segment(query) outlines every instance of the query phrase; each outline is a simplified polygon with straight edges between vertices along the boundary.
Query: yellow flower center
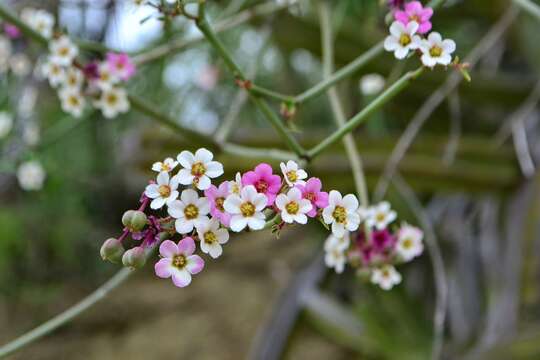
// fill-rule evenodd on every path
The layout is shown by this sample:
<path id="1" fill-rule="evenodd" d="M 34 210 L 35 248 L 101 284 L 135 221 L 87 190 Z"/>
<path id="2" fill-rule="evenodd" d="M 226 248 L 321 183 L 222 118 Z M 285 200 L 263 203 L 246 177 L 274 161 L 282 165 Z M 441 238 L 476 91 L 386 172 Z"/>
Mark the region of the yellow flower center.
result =
<path id="1" fill-rule="evenodd" d="M 70 95 L 68 99 L 69 104 L 73 106 L 79 106 L 80 102 L 78 97 L 74 95 Z"/>
<path id="2" fill-rule="evenodd" d="M 290 171 L 286 173 L 288 180 L 293 183 L 297 181 L 298 177 L 296 171 Z"/>
<path id="3" fill-rule="evenodd" d="M 250 217 L 254 215 L 256 209 L 254 205 L 250 202 L 245 202 L 240 205 L 240 209 L 241 213 L 244 217 Z"/>
<path id="4" fill-rule="evenodd" d="M 161 197 L 169 197 L 169 196 L 171 192 L 171 188 L 167 185 L 160 185 L 158 189 L 158 191 Z"/>
<path id="5" fill-rule="evenodd" d="M 400 39 L 399 37 L 399 42 L 401 46 L 406 46 L 410 44 L 411 43 L 411 39 L 409 35 L 407 34 L 401 34 Z"/>
<path id="6" fill-rule="evenodd" d="M 291 201 L 285 206 L 286 210 L 288 213 L 293 215 L 297 214 L 299 210 L 299 206 L 297 202 L 293 201 Z"/>
<path id="7" fill-rule="evenodd" d="M 203 237 L 205 242 L 206 243 L 210 245 L 215 243 L 217 242 L 217 238 L 213 231 L 209 231 L 205 233 L 204 233 Z"/>
<path id="8" fill-rule="evenodd" d="M 190 204 L 186 206 L 184 210 L 184 214 L 186 219 L 191 220 L 197 218 L 199 214 L 199 210 L 198 209 L 195 205 L 191 204 Z"/>
<path id="9" fill-rule="evenodd" d="M 118 102 L 118 98 L 115 93 L 111 93 L 107 95 L 105 100 L 106 100 L 107 103 L 112 106 L 116 104 Z"/>
<path id="10" fill-rule="evenodd" d="M 60 49 L 59 47 L 58 54 L 61 56 L 67 56 L 69 53 L 69 48 L 67 47 L 61 47 Z"/>
<path id="11" fill-rule="evenodd" d="M 166 163 L 162 163 L 161 165 L 161 169 L 162 171 L 166 171 L 167 172 L 171 170 L 169 166 Z"/>
<path id="12" fill-rule="evenodd" d="M 225 199 L 224 197 L 220 197 L 215 199 L 215 204 L 216 208 L 222 212 L 224 212 L 224 203 Z"/>
<path id="13" fill-rule="evenodd" d="M 432 46 L 434 47 L 431 47 L 429 52 L 432 57 L 440 57 L 442 55 L 442 51 L 443 51 L 441 47 L 437 46 Z"/>
<path id="14" fill-rule="evenodd" d="M 420 18 L 419 16 L 415 14 L 416 15 L 413 15 L 409 17 L 409 21 L 417 21 L 415 22 L 420 23 Z"/>
<path id="15" fill-rule="evenodd" d="M 345 224 L 346 222 L 346 210 L 344 207 L 340 206 L 336 206 L 332 214 L 333 217 L 337 223 Z"/>
<path id="16" fill-rule="evenodd" d="M 385 269 L 382 270 L 382 275 L 385 279 L 386 278 L 390 277 L 390 272 L 389 270 L 385 268 Z"/>
<path id="17" fill-rule="evenodd" d="M 203 163 L 199 162 L 197 162 L 192 165 L 191 174 L 194 176 L 199 177 L 205 174 L 206 170 L 206 168 Z"/>
<path id="18" fill-rule="evenodd" d="M 412 248 L 413 247 L 413 243 L 412 239 L 408 238 L 406 238 L 403 242 L 402 244 L 403 248 L 408 249 Z"/>
<path id="19" fill-rule="evenodd" d="M 185 255 L 180 254 L 178 255 L 174 255 L 172 261 L 172 265 L 177 268 L 180 269 L 184 268 L 186 266 L 187 262 Z"/>
<path id="20" fill-rule="evenodd" d="M 378 212 L 380 213 L 377 213 L 375 217 L 377 222 L 383 222 L 386 218 L 386 214 L 382 212 Z"/>

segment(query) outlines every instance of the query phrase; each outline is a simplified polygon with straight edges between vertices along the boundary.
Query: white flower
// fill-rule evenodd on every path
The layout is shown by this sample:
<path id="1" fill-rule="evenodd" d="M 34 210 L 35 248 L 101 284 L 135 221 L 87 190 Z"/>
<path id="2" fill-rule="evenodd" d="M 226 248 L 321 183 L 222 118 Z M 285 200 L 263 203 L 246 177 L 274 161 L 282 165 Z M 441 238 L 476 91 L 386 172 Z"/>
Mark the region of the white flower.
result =
<path id="1" fill-rule="evenodd" d="M 371 227 L 375 227 L 379 230 L 383 230 L 392 222 L 396 219 L 397 215 L 395 211 L 391 210 L 390 204 L 385 201 L 368 209 L 365 220 L 367 225 Z"/>
<path id="2" fill-rule="evenodd" d="M 238 172 L 237 172 L 234 180 L 229 181 L 229 191 L 230 193 L 240 195 L 240 193 L 243 187 L 241 180 L 241 174 Z"/>
<path id="3" fill-rule="evenodd" d="M 229 238 L 229 234 L 227 230 L 223 228 L 219 228 L 220 223 L 217 219 L 213 218 L 212 219 L 199 222 L 196 226 L 197 233 L 200 240 L 200 247 L 202 252 L 209 254 L 213 258 L 219 257 L 222 253 L 222 245 L 228 242 Z"/>
<path id="4" fill-rule="evenodd" d="M 224 208 L 226 212 L 232 215 L 230 223 L 230 228 L 235 232 L 240 232 L 247 226 L 253 230 L 261 230 L 265 225 L 265 217 L 262 211 L 266 206 L 267 202 L 267 198 L 264 194 L 258 193 L 254 186 L 249 185 L 241 189 L 240 195 L 232 194 L 228 196 L 224 203 Z"/>
<path id="5" fill-rule="evenodd" d="M 337 273 L 342 273 L 344 269 L 346 261 L 346 257 L 344 251 L 337 247 L 333 247 L 325 252 L 325 256 L 324 258 L 326 266 L 330 268 L 334 268 Z"/>
<path id="6" fill-rule="evenodd" d="M 172 217 L 176 218 L 175 225 L 176 231 L 181 234 L 186 234 L 191 232 L 200 222 L 208 219 L 207 215 L 210 211 L 210 204 L 206 197 L 199 198 L 198 193 L 192 189 L 185 189 L 180 196 L 180 200 L 175 200 L 168 205 L 168 212 Z"/>
<path id="7" fill-rule="evenodd" d="M 297 188 L 292 188 L 285 194 L 279 194 L 276 198 L 275 203 L 277 207 L 281 212 L 281 217 L 283 221 L 287 223 L 291 223 L 296 222 L 300 224 L 307 224 L 307 218 L 306 214 L 311 210 L 313 206 L 310 200 L 302 198 L 302 192 Z"/>
<path id="8" fill-rule="evenodd" d="M 178 164 L 179 163 L 172 158 L 168 157 L 162 162 L 155 162 L 152 166 L 152 170 L 158 172 L 169 172 L 173 170 Z"/>
<path id="9" fill-rule="evenodd" d="M 348 249 L 350 245 L 350 236 L 349 232 L 345 232 L 343 236 L 339 237 L 336 236 L 332 234 L 327 238 L 324 244 L 324 249 L 327 253 L 333 249 L 337 249 L 341 251 L 344 251 Z"/>
<path id="10" fill-rule="evenodd" d="M 53 15 L 46 11 L 41 9 L 37 10 L 32 8 L 24 8 L 21 13 L 21 17 L 28 25 L 39 33 L 46 38 L 51 38 L 55 21 Z"/>
<path id="11" fill-rule="evenodd" d="M 115 75 L 111 70 L 109 66 L 106 62 L 99 63 L 98 72 L 98 78 L 93 80 L 92 84 L 96 86 L 101 90 L 109 90 L 113 88 L 116 83 L 117 85 L 120 81 L 120 78 Z"/>
<path id="12" fill-rule="evenodd" d="M 101 110 L 103 115 L 107 118 L 113 118 L 122 113 L 129 111 L 130 106 L 125 89 L 117 87 L 112 88 L 107 90 L 102 91 L 99 100 L 94 103 L 95 106 Z"/>
<path id="13" fill-rule="evenodd" d="M 64 88 L 59 91 L 59 97 L 61 101 L 62 110 L 68 113 L 77 118 L 81 117 L 86 103 L 84 98 L 79 89 L 71 88 Z"/>
<path id="14" fill-rule="evenodd" d="M 56 87 L 65 82 L 66 74 L 65 69 L 61 66 L 55 63 L 49 59 L 41 65 L 42 75 L 47 78 L 51 87 Z"/>
<path id="15" fill-rule="evenodd" d="M 67 66 L 71 65 L 73 61 L 78 54 L 78 49 L 75 44 L 73 44 L 69 37 L 64 35 L 56 39 L 51 41 L 49 45 L 50 56 L 49 60 L 61 66 Z"/>
<path id="16" fill-rule="evenodd" d="M 20 77 L 27 76 L 32 71 L 32 66 L 29 59 L 24 53 L 19 53 L 12 56 L 9 61 L 9 65 L 13 74 Z"/>
<path id="17" fill-rule="evenodd" d="M 396 251 L 399 256 L 405 261 L 409 261 L 418 256 L 423 252 L 423 232 L 418 228 L 407 224 L 403 224 L 398 232 L 398 238 L 396 247 Z"/>
<path id="18" fill-rule="evenodd" d="M 40 138 L 40 130 L 38 124 L 35 122 L 28 122 L 23 129 L 22 137 L 24 142 L 28 145 L 33 146 L 37 144 L 39 142 Z"/>
<path id="19" fill-rule="evenodd" d="M 38 161 L 29 161 L 20 165 L 17 170 L 17 178 L 20 186 L 23 190 L 30 191 L 38 190 L 42 189 L 46 176 L 45 171 L 42 166 Z"/>
<path id="20" fill-rule="evenodd" d="M 358 205 L 358 200 L 354 195 L 349 194 L 344 197 L 342 197 L 341 193 L 333 189 L 329 194 L 329 203 L 327 207 L 323 209 L 323 219 L 326 224 L 332 225 L 332 232 L 335 236 L 340 237 L 344 235 L 345 230 L 354 231 L 358 229 L 360 221 L 357 211 Z"/>
<path id="21" fill-rule="evenodd" d="M 308 175 L 303 169 L 299 169 L 297 163 L 291 160 L 286 163 L 280 163 L 280 167 L 286 182 L 289 186 L 300 185 L 304 185 L 305 183 L 304 179 L 306 179 Z"/>
<path id="22" fill-rule="evenodd" d="M 81 87 L 83 83 L 84 79 L 84 75 L 82 71 L 77 68 L 73 67 L 69 67 L 65 72 L 65 76 L 62 83 L 62 87 L 65 88 L 75 89 L 79 90 Z"/>
<path id="23" fill-rule="evenodd" d="M 443 40 L 441 36 L 438 32 L 431 32 L 427 39 L 422 40 L 419 47 L 423 54 L 421 60 L 424 65 L 431 68 L 438 64 L 445 66 L 449 65 L 453 59 L 451 55 L 456 49 L 456 45 L 454 41 L 450 39 Z"/>
<path id="24" fill-rule="evenodd" d="M 211 178 L 216 178 L 224 173 L 222 164 L 216 161 L 212 161 L 214 155 L 210 151 L 204 148 L 202 148 L 197 150 L 194 154 L 188 151 L 183 151 L 177 156 L 177 160 L 183 168 L 178 173 L 180 183 L 184 185 L 193 185 L 200 190 L 205 190 L 209 188 L 211 184 Z"/>
<path id="25" fill-rule="evenodd" d="M 151 209 L 160 209 L 164 204 L 170 205 L 172 201 L 176 200 L 179 194 L 177 190 L 178 186 L 178 180 L 176 176 L 170 177 L 168 172 L 160 172 L 157 177 L 155 184 L 148 184 L 145 190 L 145 194 L 148 198 L 153 199 L 150 205 Z"/>
<path id="26" fill-rule="evenodd" d="M 384 290 L 388 290 L 392 289 L 394 285 L 396 285 L 400 283 L 402 279 L 401 275 L 397 271 L 392 265 L 383 265 L 382 267 L 376 268 L 372 270 L 371 279 L 372 284 L 377 284 Z"/>
<path id="27" fill-rule="evenodd" d="M 363 76 L 360 80 L 360 89 L 362 94 L 368 96 L 375 95 L 381 92 L 385 85 L 385 78 L 378 74 L 374 73 L 372 74 L 368 74 Z"/>
<path id="28" fill-rule="evenodd" d="M 421 39 L 416 33 L 420 24 L 414 21 L 409 22 L 406 26 L 398 21 L 394 21 L 390 27 L 390 35 L 384 40 L 384 48 L 388 51 L 394 52 L 394 56 L 398 59 L 403 59 L 408 55 L 409 51 L 417 49 L 420 45 Z"/>
<path id="29" fill-rule="evenodd" d="M 9 113 L 1 110 L 0 115 L 0 139 L 6 137 L 9 133 L 11 130 L 13 126 L 13 116 Z"/>

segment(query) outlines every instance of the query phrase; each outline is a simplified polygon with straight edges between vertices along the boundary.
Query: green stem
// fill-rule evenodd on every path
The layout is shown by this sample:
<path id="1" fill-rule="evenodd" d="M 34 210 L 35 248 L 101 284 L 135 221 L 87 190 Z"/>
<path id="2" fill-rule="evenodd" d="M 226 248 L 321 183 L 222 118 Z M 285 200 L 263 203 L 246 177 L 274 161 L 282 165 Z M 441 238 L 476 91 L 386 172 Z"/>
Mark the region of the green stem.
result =
<path id="1" fill-rule="evenodd" d="M 16 15 L 9 10 L 7 6 L 0 4 L 0 17 L 15 26 L 26 36 L 44 46 L 48 46 L 48 40 L 29 26 Z"/>
<path id="2" fill-rule="evenodd" d="M 538 20 L 540 20 L 540 6 L 534 3 L 529 0 L 511 0 L 523 10 L 534 17 Z"/>
<path id="3" fill-rule="evenodd" d="M 327 148 L 343 138 L 347 134 L 353 130 L 366 120 L 376 111 L 392 99 L 404 89 L 425 70 L 422 66 L 416 70 L 410 71 L 403 76 L 361 111 L 347 122 L 347 124 L 339 128 L 332 134 L 320 143 L 307 152 L 308 158 L 311 159 L 318 155 Z"/>
<path id="4" fill-rule="evenodd" d="M 274 99 L 278 101 L 282 101 L 288 103 L 295 102 L 294 97 L 282 94 L 266 88 L 259 86 L 255 84 L 252 84 L 250 88 L 250 89 L 254 94 L 261 95 Z"/>

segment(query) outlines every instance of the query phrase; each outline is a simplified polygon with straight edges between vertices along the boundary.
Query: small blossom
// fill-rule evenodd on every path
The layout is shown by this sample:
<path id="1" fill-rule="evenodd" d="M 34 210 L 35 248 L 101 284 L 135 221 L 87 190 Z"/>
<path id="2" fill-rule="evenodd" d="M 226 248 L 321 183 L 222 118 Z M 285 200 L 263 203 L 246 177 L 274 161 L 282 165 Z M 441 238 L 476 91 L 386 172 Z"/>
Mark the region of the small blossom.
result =
<path id="1" fill-rule="evenodd" d="M 306 214 L 311 210 L 313 206 L 309 200 L 302 198 L 302 192 L 297 188 L 292 188 L 285 194 L 279 194 L 276 198 L 275 204 L 281 212 L 281 217 L 283 221 L 287 223 L 291 223 L 296 222 L 300 224 L 307 224 L 307 218 Z"/>
<path id="2" fill-rule="evenodd" d="M 397 235 L 398 237 L 396 248 L 396 252 L 403 260 L 407 262 L 420 255 L 423 251 L 423 234 L 422 230 L 413 226 L 407 224 L 403 224 L 399 230 Z"/>
<path id="3" fill-rule="evenodd" d="M 43 76 L 47 78 L 51 87 L 57 87 L 63 83 L 64 83 L 66 77 L 66 73 L 64 68 L 57 64 L 49 60 L 42 64 L 42 72 Z"/>
<path id="4" fill-rule="evenodd" d="M 354 195 L 349 194 L 342 198 L 340 191 L 332 190 L 329 195 L 329 205 L 323 209 L 323 219 L 325 223 L 332 226 L 332 232 L 335 236 L 339 237 L 343 236 L 346 230 L 350 231 L 354 231 L 358 229 L 360 221 L 359 216 L 357 213 L 358 201 Z"/>
<path id="5" fill-rule="evenodd" d="M 158 209 L 162 208 L 165 204 L 170 205 L 172 201 L 176 200 L 179 194 L 178 189 L 178 180 L 177 176 L 170 177 L 168 172 L 160 172 L 156 178 L 157 183 L 148 185 L 145 190 L 145 194 L 148 198 L 153 199 L 149 206 L 153 209 Z"/>
<path id="6" fill-rule="evenodd" d="M 277 175 L 273 175 L 271 166 L 265 163 L 258 164 L 253 171 L 246 172 L 242 177 L 242 185 L 245 186 L 252 185 L 258 193 L 264 194 L 267 199 L 267 205 L 269 206 L 273 204 L 277 194 L 281 187 L 281 178 Z"/>
<path id="7" fill-rule="evenodd" d="M 366 223 L 368 226 L 377 228 L 378 230 L 382 230 L 386 228 L 389 224 L 395 220 L 397 216 L 396 212 L 392 210 L 389 203 L 385 201 L 380 203 L 379 204 L 368 209 L 368 212 L 366 216 Z"/>
<path id="8" fill-rule="evenodd" d="M 415 35 L 418 29 L 418 22 L 412 21 L 405 25 L 398 21 L 394 21 L 390 27 L 390 35 L 384 40 L 384 48 L 388 51 L 394 52 L 394 56 L 398 59 L 404 59 L 409 53 L 409 51 L 417 49 L 420 45 L 422 39 L 417 35 Z"/>
<path id="9" fill-rule="evenodd" d="M 18 27 L 14 25 L 9 23 L 5 23 L 3 26 L 4 31 L 7 36 L 12 39 L 16 39 L 20 37 L 22 33 Z"/>
<path id="10" fill-rule="evenodd" d="M 103 115 L 107 118 L 113 118 L 122 113 L 129 111 L 130 106 L 125 89 L 117 87 L 111 88 L 102 92 L 98 101 L 96 101 L 94 105 L 102 111 Z"/>
<path id="11" fill-rule="evenodd" d="M 347 259 L 345 255 L 344 251 L 337 247 L 333 247 L 328 249 L 325 253 L 324 261 L 327 267 L 335 269 L 336 273 L 343 273 L 345 265 Z"/>
<path id="12" fill-rule="evenodd" d="M 80 90 L 84 80 L 84 75 L 82 71 L 74 67 L 70 67 L 66 70 L 65 74 L 65 78 L 63 79 L 62 86 L 63 88 L 67 88 Z"/>
<path id="13" fill-rule="evenodd" d="M 197 233 L 200 240 L 200 247 L 202 252 L 209 254 L 213 258 L 219 257 L 222 253 L 222 245 L 228 242 L 229 238 L 229 234 L 227 230 L 223 228 L 219 228 L 219 220 L 213 218 L 209 220 L 201 221 L 196 227 Z"/>
<path id="14" fill-rule="evenodd" d="M 455 51 L 456 45 L 454 41 L 450 39 L 443 40 L 441 36 L 438 32 L 433 32 L 429 34 L 428 38 L 421 41 L 420 45 L 420 49 L 422 52 L 421 60 L 424 65 L 431 68 L 438 64 L 445 66 L 449 65 L 452 60 L 451 54 Z"/>
<path id="15" fill-rule="evenodd" d="M 210 203 L 211 208 L 210 213 L 215 218 L 219 219 L 222 224 L 227 227 L 230 225 L 230 221 L 231 215 L 225 211 L 224 207 L 224 203 L 226 199 L 230 193 L 230 182 L 227 181 L 220 184 L 219 187 L 212 185 L 204 191 L 205 196 L 207 197 Z"/>
<path id="16" fill-rule="evenodd" d="M 200 222 L 208 219 L 207 215 L 210 211 L 210 205 L 208 199 L 204 197 L 199 198 L 198 193 L 192 189 L 185 189 L 180 196 L 180 200 L 175 200 L 168 204 L 168 212 L 172 217 L 176 218 L 175 225 L 176 231 L 181 234 L 186 234 L 191 232 Z"/>
<path id="17" fill-rule="evenodd" d="M 180 287 L 184 287 L 190 284 L 192 279 L 192 275 L 199 273 L 204 267 L 204 261 L 199 255 L 193 255 L 196 247 L 194 240 L 190 237 L 186 237 L 176 244 L 170 240 L 163 241 L 159 248 L 161 258 L 155 265 L 155 272 L 158 277 L 163 278 L 167 278 L 171 277 L 175 286 Z"/>
<path id="18" fill-rule="evenodd" d="M 381 230 L 376 230 L 371 233 L 372 244 L 375 251 L 379 253 L 383 253 L 387 252 L 392 249 L 395 245 L 396 241 L 395 237 L 386 229 Z"/>
<path id="19" fill-rule="evenodd" d="M 162 162 L 155 162 L 152 166 L 152 171 L 158 172 L 169 172 L 173 170 L 178 164 L 178 162 L 173 159 L 174 158 L 168 157 Z"/>
<path id="20" fill-rule="evenodd" d="M 26 126 L 23 129 L 22 138 L 23 140 L 27 145 L 34 146 L 39 142 L 40 138 L 40 129 L 37 123 L 35 122 L 30 122 L 24 125 Z"/>
<path id="21" fill-rule="evenodd" d="M 9 113 L 1 110 L 0 115 L 0 139 L 1 139 L 7 136 L 11 130 L 13 126 L 13 116 Z"/>
<path id="22" fill-rule="evenodd" d="M 317 214 L 317 209 L 325 208 L 328 204 L 328 193 L 321 191 L 322 185 L 320 179 L 316 178 L 309 178 L 305 185 L 298 185 L 296 186 L 302 193 L 303 198 L 309 200 L 312 205 L 312 209 L 306 214 L 310 217 L 315 217 Z"/>
<path id="23" fill-rule="evenodd" d="M 30 60 L 26 55 L 22 53 L 18 53 L 13 55 L 9 60 L 9 65 L 13 74 L 19 77 L 23 77 L 29 75 L 32 70 L 32 66 Z"/>
<path id="24" fill-rule="evenodd" d="M 429 7 L 423 7 L 421 1 L 412 1 L 404 5 L 406 6 L 404 10 L 399 10 L 394 13 L 394 18 L 401 23 L 406 26 L 409 22 L 414 21 L 419 24 L 418 31 L 419 34 L 424 34 L 430 31 L 432 27 L 430 20 L 433 14 L 433 9 Z"/>
<path id="25" fill-rule="evenodd" d="M 368 74 L 364 76 L 360 79 L 360 89 L 362 94 L 368 96 L 376 95 L 382 91 L 385 85 L 385 79 L 381 75 L 373 73 L 374 74 Z"/>
<path id="26" fill-rule="evenodd" d="M 58 65 L 63 66 L 67 66 L 71 65 L 73 61 L 78 54 L 78 48 L 72 42 L 69 37 L 63 35 L 58 38 L 51 41 L 49 45 L 50 57 L 50 61 Z"/>
<path id="27" fill-rule="evenodd" d="M 71 88 L 64 88 L 59 91 L 59 95 L 61 102 L 62 109 L 66 112 L 77 118 L 82 116 L 85 105 L 85 100 L 79 89 Z"/>
<path id="28" fill-rule="evenodd" d="M 180 183 L 184 185 L 193 185 L 200 190 L 205 190 L 209 188 L 211 184 L 211 178 L 215 178 L 221 176 L 223 173 L 223 167 L 221 163 L 213 160 L 213 153 L 204 148 L 202 148 L 197 150 L 194 154 L 189 151 L 183 151 L 178 155 L 177 160 L 183 168 L 178 173 Z"/>
<path id="29" fill-rule="evenodd" d="M 126 81 L 134 75 L 136 70 L 135 64 L 131 60 L 127 54 L 123 53 L 115 53 L 109 52 L 106 56 L 107 65 L 111 73 L 116 77 L 124 81 Z"/>
<path id="30" fill-rule="evenodd" d="M 237 172 L 234 180 L 229 181 L 229 192 L 235 194 L 240 195 L 243 185 L 242 184 L 242 175 L 238 172 Z"/>
<path id="31" fill-rule="evenodd" d="M 32 28 L 46 38 L 51 38 L 53 30 L 55 20 L 53 15 L 46 11 L 41 9 L 37 10 L 32 8 L 24 8 L 21 13 L 22 20 L 28 24 Z"/>
<path id="32" fill-rule="evenodd" d="M 291 160 L 289 160 L 286 164 L 282 162 L 280 166 L 282 173 L 286 182 L 289 186 L 301 185 L 305 184 L 304 178 L 305 180 L 308 175 L 303 169 L 299 169 L 297 163 Z"/>
<path id="33" fill-rule="evenodd" d="M 384 265 L 378 268 L 372 269 L 371 282 L 380 286 L 384 290 L 388 290 L 392 289 L 394 285 L 396 285 L 400 283 L 402 279 L 401 275 L 397 271 L 392 265 Z"/>
<path id="34" fill-rule="evenodd" d="M 46 176 L 45 171 L 42 166 L 38 161 L 29 161 L 20 165 L 17 170 L 17 177 L 19 184 L 23 190 L 32 191 L 39 190 L 43 188 L 44 181 Z"/>
<path id="35" fill-rule="evenodd" d="M 324 248 L 326 252 L 330 251 L 335 248 L 336 248 L 341 251 L 344 251 L 348 249 L 350 245 L 350 236 L 349 232 L 345 232 L 343 236 L 339 237 L 336 236 L 332 234 L 327 238 L 324 244 Z"/>
<path id="36" fill-rule="evenodd" d="M 265 225 L 265 217 L 262 211 L 265 207 L 267 203 L 267 198 L 264 194 L 258 193 L 254 186 L 248 185 L 242 188 L 240 195 L 232 194 L 228 196 L 224 203 L 224 208 L 228 213 L 232 215 L 230 222 L 230 228 L 235 232 L 240 232 L 247 226 L 252 230 L 261 230 Z"/>
<path id="37" fill-rule="evenodd" d="M 111 70 L 108 63 L 102 62 L 104 63 L 97 64 L 97 72 L 96 77 L 92 78 L 92 85 L 103 91 L 109 90 L 113 88 L 117 84 L 120 82 L 120 78 Z"/>

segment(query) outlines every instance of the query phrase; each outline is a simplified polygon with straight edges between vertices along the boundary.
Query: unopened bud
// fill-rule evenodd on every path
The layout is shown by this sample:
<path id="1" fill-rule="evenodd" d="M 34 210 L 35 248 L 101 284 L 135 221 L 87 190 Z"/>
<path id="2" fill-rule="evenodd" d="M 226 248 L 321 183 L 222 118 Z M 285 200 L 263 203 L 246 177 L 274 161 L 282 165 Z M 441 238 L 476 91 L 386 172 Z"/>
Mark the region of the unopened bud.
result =
<path id="1" fill-rule="evenodd" d="M 123 225 L 127 228 L 132 232 L 140 232 L 146 226 L 147 222 L 147 217 L 145 213 L 141 211 L 135 210 L 128 210 L 123 214 L 122 221 Z"/>
<path id="2" fill-rule="evenodd" d="M 122 262 L 125 267 L 136 269 L 140 268 L 144 266 L 146 262 L 146 254 L 144 248 L 140 246 L 127 250 L 122 257 Z"/>
<path id="3" fill-rule="evenodd" d="M 122 217 L 122 223 L 124 226 L 129 228 L 131 224 L 131 220 L 135 211 L 136 210 L 129 210 L 125 212 Z"/>
<path id="4" fill-rule="evenodd" d="M 115 238 L 108 238 L 103 244 L 100 250 L 100 254 L 103 259 L 109 261 L 113 263 L 119 263 L 121 260 L 124 253 L 124 249 L 121 242 Z"/>

